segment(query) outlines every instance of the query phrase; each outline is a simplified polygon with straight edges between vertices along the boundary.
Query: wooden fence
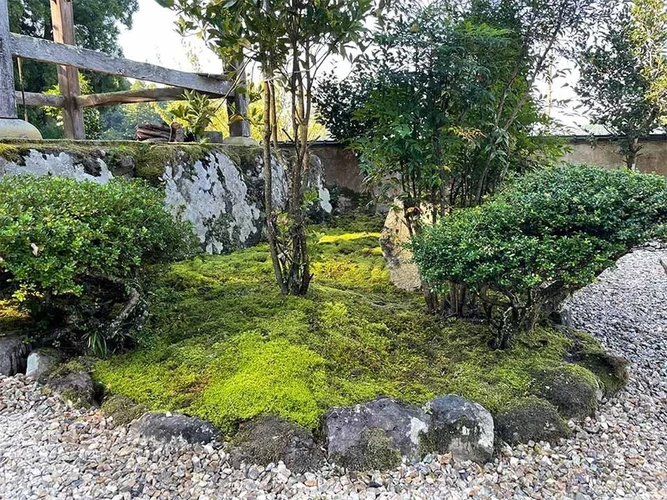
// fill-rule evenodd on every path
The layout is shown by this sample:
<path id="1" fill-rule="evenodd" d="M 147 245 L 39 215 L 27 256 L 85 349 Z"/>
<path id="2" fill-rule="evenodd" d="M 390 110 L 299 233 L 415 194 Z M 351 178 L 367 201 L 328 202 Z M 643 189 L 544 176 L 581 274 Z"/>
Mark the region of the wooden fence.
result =
<path id="1" fill-rule="evenodd" d="M 85 139 L 82 109 L 86 107 L 116 104 L 177 100 L 182 98 L 183 89 L 195 90 L 218 98 L 223 97 L 235 105 L 237 110 L 246 109 L 245 96 L 232 93 L 231 84 L 218 75 L 190 73 L 169 69 L 159 66 L 130 60 L 75 46 L 72 0 L 49 0 L 51 7 L 54 41 L 30 37 L 10 32 L 7 0 L 0 0 L 0 118 L 16 118 L 16 101 L 27 106 L 48 106 L 61 108 L 63 112 L 65 137 L 69 139 Z M 60 95 L 52 95 L 15 91 L 12 56 L 57 64 Z M 168 85 L 169 87 L 101 94 L 81 95 L 78 69 L 104 73 Z M 249 127 L 246 121 L 234 123 L 230 128 L 231 136 L 249 136 Z"/>

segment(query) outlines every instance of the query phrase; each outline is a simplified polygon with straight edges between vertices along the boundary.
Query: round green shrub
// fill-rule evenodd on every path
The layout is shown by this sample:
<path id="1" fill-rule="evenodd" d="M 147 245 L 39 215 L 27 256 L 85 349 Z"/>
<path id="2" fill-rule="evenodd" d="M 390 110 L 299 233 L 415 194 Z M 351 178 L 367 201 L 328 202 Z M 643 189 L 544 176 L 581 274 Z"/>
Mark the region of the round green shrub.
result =
<path id="1" fill-rule="evenodd" d="M 520 328 L 530 331 L 566 294 L 593 281 L 598 274 L 634 246 L 650 238 L 663 235 L 667 222 L 667 179 L 658 176 L 584 166 L 562 166 L 536 171 L 519 178 L 501 193 L 481 206 L 456 210 L 429 229 L 414 244 L 414 257 L 424 280 L 437 290 L 455 284 L 467 286 L 496 332 L 498 346 L 507 346 L 512 333 Z"/>
<path id="2" fill-rule="evenodd" d="M 99 304 L 110 295 L 123 296 L 143 266 L 150 264 L 175 260 L 194 252 L 196 242 L 193 232 L 187 224 L 175 220 L 164 207 L 164 194 L 142 182 L 116 179 L 104 185 L 55 177 L 22 176 L 0 179 L 0 290 L 11 295 L 41 319 L 59 320 L 68 326 L 100 313 Z"/>

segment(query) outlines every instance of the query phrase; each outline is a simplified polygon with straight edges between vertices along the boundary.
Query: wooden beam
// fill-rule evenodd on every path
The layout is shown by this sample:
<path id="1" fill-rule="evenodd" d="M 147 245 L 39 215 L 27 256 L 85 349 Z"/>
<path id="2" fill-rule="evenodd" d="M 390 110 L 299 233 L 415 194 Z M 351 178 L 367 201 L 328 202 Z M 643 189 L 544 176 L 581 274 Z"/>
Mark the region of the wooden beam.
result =
<path id="1" fill-rule="evenodd" d="M 16 118 L 16 104 L 14 92 L 14 79 L 13 66 L 11 54 L 11 47 L 9 25 L 9 17 L 7 0 L 0 0 L 0 119 L 5 118 Z"/>
<path id="2" fill-rule="evenodd" d="M 77 98 L 77 102 L 80 107 L 101 106 L 108 105 L 166 101 L 183 100 L 183 88 L 169 87 L 166 88 L 158 88 L 135 90 L 98 94 L 82 95 Z M 222 97 L 222 96 L 211 94 L 212 97 Z"/>
<path id="3" fill-rule="evenodd" d="M 29 107 L 40 107 L 44 106 L 60 108 L 65 108 L 65 98 L 60 95 L 50 95 L 38 93 L 15 91 L 15 98 L 17 103 Z M 25 96 L 25 103 L 23 102 Z"/>
<path id="4" fill-rule="evenodd" d="M 230 88 L 229 83 L 224 81 L 191 73 L 179 71 L 108 55 L 92 50 L 64 45 L 49 41 L 17 34 L 11 32 L 10 37 L 12 55 L 56 64 L 67 65 L 98 72 L 122 76 L 184 88 L 221 95 L 226 95 Z"/>
<path id="5" fill-rule="evenodd" d="M 83 114 L 76 101 L 76 97 L 81 94 L 78 69 L 76 67 L 60 65 L 58 69 L 58 79 L 60 92 L 64 99 L 63 117 L 65 138 L 79 140 L 85 139 L 85 134 Z M 50 0 L 54 42 L 75 46 L 74 24 L 72 0 Z"/>

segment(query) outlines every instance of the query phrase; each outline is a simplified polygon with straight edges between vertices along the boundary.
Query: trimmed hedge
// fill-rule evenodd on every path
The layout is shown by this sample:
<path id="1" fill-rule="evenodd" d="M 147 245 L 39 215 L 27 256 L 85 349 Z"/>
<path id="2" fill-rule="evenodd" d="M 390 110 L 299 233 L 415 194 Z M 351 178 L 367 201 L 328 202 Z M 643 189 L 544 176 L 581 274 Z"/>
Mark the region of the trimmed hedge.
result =
<path id="1" fill-rule="evenodd" d="M 185 257 L 193 252 L 196 244 L 193 232 L 186 223 L 175 221 L 164 205 L 164 194 L 140 181 L 116 179 L 105 185 L 54 177 L 13 176 L 0 180 L 0 290 L 6 295 L 10 294 L 33 313 L 36 319 L 54 321 L 69 325 L 86 322 L 78 317 L 97 314 L 100 310 L 90 311 L 98 295 L 113 294 L 122 296 L 128 283 L 137 277 L 140 270 L 148 264 L 171 261 Z M 87 302 L 88 313 L 81 310 L 82 302 Z"/>
<path id="2" fill-rule="evenodd" d="M 598 274 L 639 243 L 667 234 L 667 179 L 658 176 L 584 166 L 561 166 L 533 172 L 515 180 L 504 191 L 481 206 L 456 210 L 433 227 L 426 229 L 423 236 L 413 244 L 414 258 L 425 281 L 436 290 L 456 284 L 468 287 L 495 332 L 497 347 L 507 347 L 513 332 L 522 328 L 529 331 L 569 293 L 592 282 Z"/>

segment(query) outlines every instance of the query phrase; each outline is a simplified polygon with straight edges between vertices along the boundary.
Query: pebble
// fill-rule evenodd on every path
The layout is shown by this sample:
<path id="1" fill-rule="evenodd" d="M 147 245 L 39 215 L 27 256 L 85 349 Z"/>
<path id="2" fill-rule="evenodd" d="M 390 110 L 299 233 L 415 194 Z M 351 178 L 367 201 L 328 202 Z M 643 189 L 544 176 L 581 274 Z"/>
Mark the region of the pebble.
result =
<path id="1" fill-rule="evenodd" d="M 75 411 L 57 397 L 43 394 L 38 386 L 23 376 L 0 377 L 0 498 L 17 500 L 45 498 L 62 499 L 232 499 L 265 500 L 321 498 L 354 500 L 554 498 L 595 499 L 667 499 L 667 278 L 659 259 L 667 260 L 667 248 L 655 245 L 637 250 L 621 259 L 616 268 L 603 273 L 597 282 L 575 294 L 568 304 L 573 326 L 592 333 L 608 349 L 632 361 L 628 389 L 611 399 L 603 399 L 597 417 L 580 423 L 570 422 L 572 437 L 555 446 L 535 442 L 511 447 L 503 443 L 494 461 L 482 467 L 469 462 L 456 462 L 450 455 L 430 456 L 417 465 L 405 463 L 390 472 L 348 473 L 330 464 L 315 473 L 295 474 L 281 462 L 264 467 L 249 464 L 239 469 L 231 467 L 225 443 L 194 445 L 175 440 L 168 444 L 132 438 L 125 427 L 116 427 L 97 410 Z"/>

